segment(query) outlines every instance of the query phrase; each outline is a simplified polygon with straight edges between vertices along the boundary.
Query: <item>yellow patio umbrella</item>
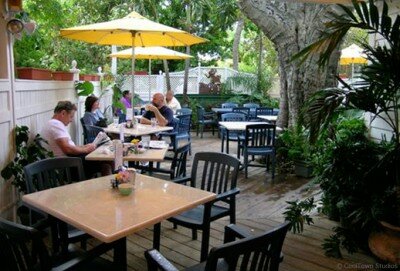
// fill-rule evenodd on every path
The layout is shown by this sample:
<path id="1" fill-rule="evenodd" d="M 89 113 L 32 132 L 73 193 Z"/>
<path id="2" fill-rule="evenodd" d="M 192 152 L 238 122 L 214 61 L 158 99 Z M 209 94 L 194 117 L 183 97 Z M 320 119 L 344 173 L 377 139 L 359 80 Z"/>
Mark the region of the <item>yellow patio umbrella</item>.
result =
<path id="1" fill-rule="evenodd" d="M 159 59 L 180 60 L 191 58 L 193 56 L 186 54 L 182 53 L 162 47 L 157 46 L 153 47 L 135 47 L 135 59 L 149 59 L 149 101 L 151 101 L 150 79 L 151 69 L 151 60 Z M 133 51 L 130 47 L 130 49 L 123 50 L 109 55 L 110 57 L 125 58 L 127 59 L 132 57 Z"/>
<path id="2" fill-rule="evenodd" d="M 135 47 L 164 46 L 189 46 L 195 44 L 206 42 L 207 40 L 196 36 L 182 30 L 170 27 L 150 20 L 141 15 L 136 12 L 132 12 L 124 18 L 99 23 L 73 27 L 60 30 L 61 37 L 92 43 L 106 45 L 132 46 L 132 69 L 133 75 L 135 68 Z M 134 92 L 134 77 L 132 77 L 132 92 Z"/>
<path id="3" fill-rule="evenodd" d="M 340 62 L 340 65 L 352 65 L 352 74 L 351 78 L 353 78 L 354 72 L 354 64 L 366 64 L 367 62 L 367 58 L 366 54 L 363 53 L 363 49 L 355 44 L 353 44 L 341 50 Z"/>

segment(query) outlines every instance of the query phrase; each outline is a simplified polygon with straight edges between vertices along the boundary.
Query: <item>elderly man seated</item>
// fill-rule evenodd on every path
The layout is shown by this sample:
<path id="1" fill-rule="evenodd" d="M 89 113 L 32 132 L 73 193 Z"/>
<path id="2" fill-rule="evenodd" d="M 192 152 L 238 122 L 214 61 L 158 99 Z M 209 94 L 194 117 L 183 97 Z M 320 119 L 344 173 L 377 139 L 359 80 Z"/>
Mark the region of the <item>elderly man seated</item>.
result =
<path id="1" fill-rule="evenodd" d="M 43 146 L 53 152 L 55 156 L 76 156 L 82 158 L 85 171 L 87 177 L 91 177 L 95 172 L 101 171 L 102 175 L 107 175 L 111 174 L 111 168 L 110 164 L 104 163 L 85 161 L 84 156 L 96 149 L 96 145 L 92 143 L 84 145 L 77 145 L 73 142 L 69 133 L 67 127 L 74 119 L 75 112 L 77 111 L 77 107 L 69 101 L 60 101 L 55 108 L 53 117 L 44 126 L 41 132 L 42 137 L 47 141 L 47 146 Z"/>
<path id="2" fill-rule="evenodd" d="M 168 90 L 165 97 L 166 103 L 167 106 L 172 109 L 173 113 L 176 114 L 176 111 L 179 109 L 181 109 L 181 106 L 179 102 L 174 96 L 174 92 L 172 90 Z"/>

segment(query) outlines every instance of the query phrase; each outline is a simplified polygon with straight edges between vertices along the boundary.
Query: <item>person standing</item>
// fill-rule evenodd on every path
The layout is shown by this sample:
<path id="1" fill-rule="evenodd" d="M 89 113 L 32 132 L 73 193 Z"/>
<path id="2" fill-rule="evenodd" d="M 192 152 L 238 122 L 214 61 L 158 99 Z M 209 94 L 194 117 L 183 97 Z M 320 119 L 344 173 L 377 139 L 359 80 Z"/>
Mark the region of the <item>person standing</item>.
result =
<path id="1" fill-rule="evenodd" d="M 173 113 L 176 114 L 176 111 L 179 109 L 181 109 L 181 106 L 179 102 L 174 96 L 174 92 L 172 90 L 168 90 L 166 93 L 165 99 L 166 103 L 167 106 L 172 109 Z"/>

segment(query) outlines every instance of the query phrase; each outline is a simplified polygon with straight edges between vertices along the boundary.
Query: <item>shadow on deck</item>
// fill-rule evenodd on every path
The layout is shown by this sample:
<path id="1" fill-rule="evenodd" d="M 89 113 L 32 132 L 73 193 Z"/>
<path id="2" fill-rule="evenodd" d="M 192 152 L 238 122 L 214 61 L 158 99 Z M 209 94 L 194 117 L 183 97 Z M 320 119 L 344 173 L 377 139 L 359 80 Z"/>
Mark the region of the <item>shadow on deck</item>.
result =
<path id="1" fill-rule="evenodd" d="M 284 178 L 278 175 L 272 183 L 270 174 L 262 168 L 249 168 L 249 178 L 245 180 L 243 171 L 239 175 L 238 185 L 241 191 L 237 198 L 237 224 L 251 228 L 255 232 L 269 229 L 283 221 L 282 213 L 287 204 L 285 202 L 289 200 L 303 199 L 311 195 L 319 197 L 320 191 L 316 188 L 309 189 L 309 180 L 290 176 Z M 361 253 L 357 253 L 350 255 L 344 253 L 344 259 L 327 258 L 321 246 L 323 240 L 333 233 L 331 229 L 337 224 L 320 215 L 314 217 L 315 225 L 307 226 L 302 234 L 296 234 L 288 233 L 283 250 L 285 256 L 279 270 L 317 271 L 334 270 L 375 270 L 375 262 L 373 258 Z M 198 240 L 191 240 L 191 230 L 180 227 L 176 230 L 172 229 L 172 224 L 168 222 L 163 222 L 161 232 L 161 252 L 180 269 L 198 263 L 200 256 L 201 236 L 199 235 Z M 128 237 L 128 270 L 148 270 L 144 257 L 144 251 L 152 247 L 152 229 L 146 229 Z M 197 138 L 194 133 L 192 146 L 193 154 L 200 151 L 220 151 L 220 139 L 206 132 L 203 139 Z M 223 236 L 224 226 L 230 223 L 227 219 L 221 219 L 211 224 L 210 247 L 219 245 L 223 243 Z M 230 152 L 236 154 L 235 144 L 231 144 Z M 190 172 L 192 155 L 188 164 L 188 171 Z"/>

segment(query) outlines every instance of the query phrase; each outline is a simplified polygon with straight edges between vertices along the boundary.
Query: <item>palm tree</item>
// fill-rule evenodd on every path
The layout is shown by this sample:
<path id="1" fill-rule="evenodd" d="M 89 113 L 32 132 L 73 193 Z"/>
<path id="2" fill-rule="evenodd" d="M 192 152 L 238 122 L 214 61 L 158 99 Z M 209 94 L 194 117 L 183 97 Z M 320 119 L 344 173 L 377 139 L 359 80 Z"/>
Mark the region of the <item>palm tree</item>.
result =
<path id="1" fill-rule="evenodd" d="M 400 148 L 399 114 L 400 104 L 400 74 L 399 70 L 400 58 L 400 14 L 393 19 L 389 15 L 389 9 L 387 3 L 383 1 L 382 10 L 371 0 L 367 3 L 353 0 L 353 9 L 339 5 L 344 12 L 343 16 L 338 16 L 327 25 L 328 30 L 322 38 L 302 50 L 297 56 L 303 60 L 309 56 L 319 54 L 319 65 L 326 65 L 332 53 L 341 42 L 346 33 L 352 28 L 363 29 L 382 38 L 376 46 L 372 46 L 366 42 L 360 41 L 370 64 L 362 70 L 361 76 L 367 84 L 363 87 L 357 88 L 345 84 L 345 89 L 335 88 L 319 91 L 313 96 L 306 109 L 307 123 L 310 129 L 311 140 L 315 140 L 320 132 L 327 126 L 338 109 L 358 109 L 371 114 L 373 120 L 378 119 L 382 120 L 392 130 L 392 148 L 382 155 L 382 159 L 373 170 L 384 167 L 390 172 L 387 176 L 393 176 L 393 185 L 397 193 L 397 222 L 400 226 L 400 176 L 399 172 Z"/>

